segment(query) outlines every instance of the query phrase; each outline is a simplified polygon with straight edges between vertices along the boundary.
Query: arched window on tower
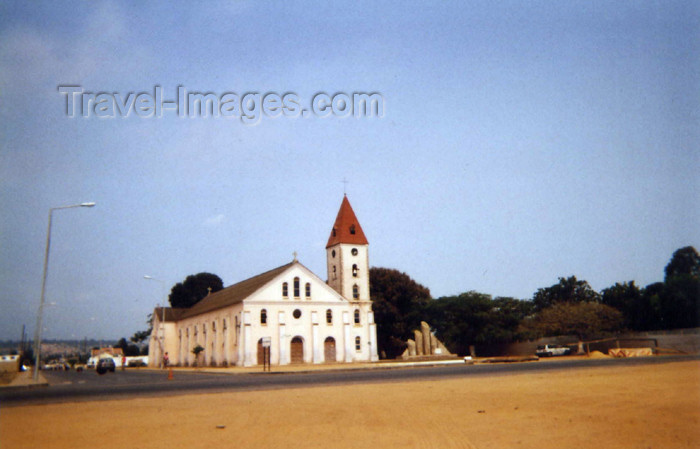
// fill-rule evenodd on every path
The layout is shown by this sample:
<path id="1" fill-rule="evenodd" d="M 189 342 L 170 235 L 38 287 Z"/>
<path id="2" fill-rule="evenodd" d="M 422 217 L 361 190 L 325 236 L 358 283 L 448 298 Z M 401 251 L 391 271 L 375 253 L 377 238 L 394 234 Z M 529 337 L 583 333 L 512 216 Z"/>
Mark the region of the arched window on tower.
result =
<path id="1" fill-rule="evenodd" d="M 358 275 L 358 269 L 357 264 L 353 264 L 352 269 L 352 273 L 353 277 L 357 277 Z"/>
<path id="2" fill-rule="evenodd" d="M 337 277 L 337 272 L 335 264 L 332 268 L 333 279 L 336 279 Z"/>
<path id="3" fill-rule="evenodd" d="M 351 235 L 355 235 L 356 233 L 356 229 L 354 224 L 350 226 L 349 230 Z"/>
<path id="4" fill-rule="evenodd" d="M 357 284 L 354 284 L 353 287 L 353 299 L 357 300 L 358 298 L 359 300 L 359 288 Z"/>
<path id="5" fill-rule="evenodd" d="M 295 277 L 294 280 L 293 286 L 294 290 L 294 297 L 296 298 L 300 297 L 300 281 L 299 277 Z"/>
<path id="6" fill-rule="evenodd" d="M 267 313 L 266 309 L 262 309 L 260 315 L 260 321 L 262 325 L 266 325 L 267 323 Z"/>
<path id="7" fill-rule="evenodd" d="M 356 309 L 354 312 L 354 323 L 356 324 L 360 324 L 360 313 L 359 309 Z"/>
<path id="8" fill-rule="evenodd" d="M 361 350 L 361 339 L 358 335 L 355 339 L 355 346 L 356 352 L 360 352 Z"/>

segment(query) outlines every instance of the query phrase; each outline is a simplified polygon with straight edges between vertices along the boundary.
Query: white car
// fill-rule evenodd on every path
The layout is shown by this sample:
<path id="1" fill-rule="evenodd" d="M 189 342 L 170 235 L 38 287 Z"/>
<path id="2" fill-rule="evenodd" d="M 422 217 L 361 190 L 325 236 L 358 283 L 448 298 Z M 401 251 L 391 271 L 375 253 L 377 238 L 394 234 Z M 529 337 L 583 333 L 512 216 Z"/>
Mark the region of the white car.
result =
<path id="1" fill-rule="evenodd" d="M 549 344 L 543 346 L 541 345 L 537 347 L 535 354 L 538 356 L 543 357 L 562 356 L 571 354 L 571 350 L 569 347 L 560 345 Z"/>

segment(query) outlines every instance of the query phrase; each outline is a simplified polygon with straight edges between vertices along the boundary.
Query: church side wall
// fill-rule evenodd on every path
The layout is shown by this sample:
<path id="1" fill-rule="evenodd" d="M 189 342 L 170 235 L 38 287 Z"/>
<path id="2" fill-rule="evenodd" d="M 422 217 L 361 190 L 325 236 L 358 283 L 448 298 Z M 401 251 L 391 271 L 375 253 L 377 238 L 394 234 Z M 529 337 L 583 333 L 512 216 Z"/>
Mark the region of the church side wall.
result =
<path id="1" fill-rule="evenodd" d="M 181 366 L 192 366 L 196 363 L 200 366 L 227 366 L 236 364 L 240 339 L 241 319 L 242 303 L 182 320 L 177 323 L 177 329 L 173 338 L 178 358 L 171 357 L 171 361 Z M 205 349 L 196 358 L 192 351 L 197 345 Z"/>

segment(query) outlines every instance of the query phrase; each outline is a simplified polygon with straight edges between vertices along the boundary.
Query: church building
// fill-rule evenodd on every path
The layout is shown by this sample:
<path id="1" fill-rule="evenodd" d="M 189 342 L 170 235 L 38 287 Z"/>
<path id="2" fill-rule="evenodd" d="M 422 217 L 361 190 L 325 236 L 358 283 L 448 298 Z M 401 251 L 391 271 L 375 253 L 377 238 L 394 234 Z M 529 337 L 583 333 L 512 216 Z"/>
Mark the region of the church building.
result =
<path id="1" fill-rule="evenodd" d="M 263 363 L 264 348 L 269 347 L 271 365 L 366 362 L 378 360 L 376 332 L 369 287 L 368 241 L 346 196 L 342 202 L 326 246 L 327 278 L 325 282 L 296 259 L 291 262 L 212 293 L 189 309 L 155 308 L 153 315 L 153 329 L 149 345 L 149 365 L 160 366 L 166 352 L 170 365 L 191 366 L 195 363 L 194 347 L 203 347 L 196 360 L 198 366 L 253 366 Z"/>

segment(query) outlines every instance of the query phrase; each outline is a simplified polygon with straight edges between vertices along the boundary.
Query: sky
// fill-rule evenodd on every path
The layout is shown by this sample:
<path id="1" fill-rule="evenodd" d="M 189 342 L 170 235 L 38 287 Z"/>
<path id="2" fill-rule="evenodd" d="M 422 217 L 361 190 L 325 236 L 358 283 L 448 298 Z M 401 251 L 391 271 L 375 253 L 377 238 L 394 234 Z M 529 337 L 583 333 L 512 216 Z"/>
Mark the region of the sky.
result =
<path id="1" fill-rule="evenodd" d="M 226 286 L 290 262 L 296 251 L 301 262 L 325 280 L 325 245 L 345 191 L 370 243 L 370 266 L 396 268 L 430 289 L 434 298 L 470 291 L 527 299 L 537 290 L 572 274 L 599 290 L 633 279 L 640 286 L 663 280 L 663 270 L 675 250 L 690 245 L 700 248 L 700 57 L 700 6 L 694 1 L 436 2 L 287 2 L 233 1 L 224 3 L 56 2 L 0 3 L 0 339 L 20 339 L 23 324 L 32 337 L 39 305 L 49 209 L 91 201 L 97 206 L 54 211 L 42 338 L 121 338 L 146 328 L 146 316 L 188 275 L 204 271 L 219 274 Z M 209 93 L 233 109 L 233 114 L 206 115 L 170 108 L 157 115 L 148 99 L 158 87 L 165 101 L 177 102 L 179 86 L 187 92 Z M 346 114 L 342 100 L 356 93 L 380 94 L 382 115 Z M 311 110 L 318 93 L 338 99 L 334 109 Z M 298 108 L 275 109 L 275 96 L 297 99 Z M 78 102 L 71 117 L 69 101 Z M 270 96 L 267 112 L 261 101 Z"/>

